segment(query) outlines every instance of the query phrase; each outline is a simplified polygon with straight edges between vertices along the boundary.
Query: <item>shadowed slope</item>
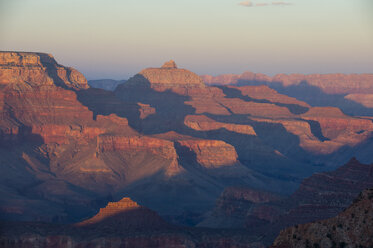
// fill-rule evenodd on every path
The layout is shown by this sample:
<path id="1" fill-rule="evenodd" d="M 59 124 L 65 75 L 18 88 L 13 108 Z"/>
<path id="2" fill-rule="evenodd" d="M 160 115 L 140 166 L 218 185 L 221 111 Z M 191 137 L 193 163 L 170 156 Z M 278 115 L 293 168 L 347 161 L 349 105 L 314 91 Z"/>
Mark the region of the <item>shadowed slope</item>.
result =
<path id="1" fill-rule="evenodd" d="M 300 225 L 286 229 L 280 233 L 271 247 L 276 248 L 289 248 L 313 246 L 314 247 L 371 247 L 373 244 L 373 234 L 372 229 L 373 221 L 373 189 L 369 189 L 363 191 L 348 208 L 333 218 L 312 223 Z"/>

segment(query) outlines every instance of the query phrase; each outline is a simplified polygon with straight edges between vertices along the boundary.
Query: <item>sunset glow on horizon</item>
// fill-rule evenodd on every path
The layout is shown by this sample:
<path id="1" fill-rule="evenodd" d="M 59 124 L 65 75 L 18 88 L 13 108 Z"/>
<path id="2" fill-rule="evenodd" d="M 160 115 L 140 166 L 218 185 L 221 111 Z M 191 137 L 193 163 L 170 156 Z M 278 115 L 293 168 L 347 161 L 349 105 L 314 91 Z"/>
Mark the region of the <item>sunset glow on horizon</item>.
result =
<path id="1" fill-rule="evenodd" d="M 250 1 L 236 0 L 204 1 L 190 0 L 136 0 L 106 0 L 54 0 L 6 0 L 0 2 L 0 50 L 44 52 L 53 54 L 59 63 L 75 67 L 89 79 L 107 78 L 124 79 L 129 77 L 146 67 L 161 66 L 163 62 L 172 59 L 181 67 L 189 69 L 199 74 L 241 73 L 247 70 L 272 75 L 278 73 L 373 73 L 373 36 L 372 1 L 366 0 L 293 0 L 281 1 L 255 0 Z"/>

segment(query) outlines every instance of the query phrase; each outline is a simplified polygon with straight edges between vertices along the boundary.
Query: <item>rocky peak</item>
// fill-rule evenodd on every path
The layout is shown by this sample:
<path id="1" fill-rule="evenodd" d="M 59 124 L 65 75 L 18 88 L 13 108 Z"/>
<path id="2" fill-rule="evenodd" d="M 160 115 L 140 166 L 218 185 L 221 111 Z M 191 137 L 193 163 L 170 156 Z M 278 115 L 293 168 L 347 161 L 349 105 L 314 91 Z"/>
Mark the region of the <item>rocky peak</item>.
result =
<path id="1" fill-rule="evenodd" d="M 117 202 L 109 202 L 106 207 L 100 209 L 99 213 L 91 218 L 80 223 L 78 223 L 78 226 L 81 226 L 93 224 L 100 222 L 108 218 L 119 214 L 130 210 L 138 209 L 142 208 L 142 207 L 128 197 L 126 197 Z"/>
<path id="2" fill-rule="evenodd" d="M 167 69 L 177 69 L 177 65 L 176 65 L 175 61 L 171 60 L 169 61 L 164 63 L 164 65 L 160 68 Z"/>
<path id="3" fill-rule="evenodd" d="M 104 231 L 108 233 L 128 233 L 128 230 L 140 230 L 145 229 L 149 230 L 154 229 L 158 230 L 168 228 L 171 226 L 163 220 L 157 213 L 151 210 L 144 206 L 141 206 L 127 197 L 126 197 L 117 202 L 109 202 L 105 208 L 101 208 L 98 214 L 89 219 L 82 222 L 76 224 L 75 226 L 80 227 L 92 227 L 96 230 L 100 230 Z"/>
<path id="4" fill-rule="evenodd" d="M 202 79 L 196 74 L 190 71 L 185 69 L 181 69 L 177 68 L 176 64 L 172 59 L 164 64 L 161 68 L 148 68 L 143 70 L 128 80 L 126 84 L 123 84 L 123 87 L 137 87 L 142 86 L 148 87 L 161 91 L 174 88 L 204 88 L 205 85 Z"/>

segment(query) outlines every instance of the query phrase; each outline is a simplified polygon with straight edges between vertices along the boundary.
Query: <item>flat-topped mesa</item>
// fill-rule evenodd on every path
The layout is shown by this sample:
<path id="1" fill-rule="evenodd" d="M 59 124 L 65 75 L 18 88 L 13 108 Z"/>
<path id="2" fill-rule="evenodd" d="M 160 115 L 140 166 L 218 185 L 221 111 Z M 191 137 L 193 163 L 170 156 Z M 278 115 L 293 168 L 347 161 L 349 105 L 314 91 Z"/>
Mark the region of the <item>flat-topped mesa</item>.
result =
<path id="1" fill-rule="evenodd" d="M 176 63 L 172 60 L 167 62 L 160 68 L 148 68 L 143 70 L 127 81 L 122 87 L 139 87 L 137 86 L 149 87 L 161 91 L 172 88 L 204 88 L 206 87 L 202 79 L 196 74 L 190 71 L 185 69 L 181 69 L 177 68 Z"/>
<path id="2" fill-rule="evenodd" d="M 79 72 L 73 68 L 63 66 L 58 64 L 52 55 L 43 53 L 21 52 L 10 52 L 0 51 L 0 85 L 8 85 L 13 86 L 17 85 L 17 88 L 24 88 L 38 86 L 51 86 L 55 85 L 67 88 L 80 89 L 85 89 L 89 88 L 86 78 Z"/>

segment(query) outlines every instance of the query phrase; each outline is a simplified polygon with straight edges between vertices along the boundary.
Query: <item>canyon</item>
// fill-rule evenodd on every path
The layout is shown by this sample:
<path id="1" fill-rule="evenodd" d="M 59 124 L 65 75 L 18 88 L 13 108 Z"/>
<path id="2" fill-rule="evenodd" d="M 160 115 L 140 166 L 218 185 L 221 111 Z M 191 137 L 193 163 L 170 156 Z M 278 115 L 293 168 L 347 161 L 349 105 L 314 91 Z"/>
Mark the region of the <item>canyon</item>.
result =
<path id="1" fill-rule="evenodd" d="M 364 187 L 373 187 L 371 175 L 373 123 L 368 111 L 358 115 L 348 113 L 333 105 L 315 104 L 302 97 L 286 94 L 288 88 L 301 85 L 303 80 L 310 80 L 312 86 L 332 95 L 369 93 L 370 75 L 330 76 L 278 76 L 271 78 L 264 75 L 246 73 L 242 76 L 202 77 L 186 69 L 179 69 L 174 61 L 166 62 L 161 68 L 146 68 L 125 82 L 115 83 L 96 82 L 96 88 L 90 87 L 84 76 L 75 69 L 58 64 L 52 55 L 41 53 L 13 52 L 0 52 L 0 217 L 9 228 L 9 234 L 19 232 L 25 235 L 15 241 L 7 236 L 0 239 L 8 247 L 21 247 L 27 239 L 27 229 L 41 230 L 41 234 L 32 240 L 43 247 L 55 241 L 56 247 L 70 243 L 77 247 L 86 247 L 104 242 L 119 244 L 152 244 L 156 246 L 205 247 L 260 247 L 271 243 L 280 230 L 289 226 L 335 216 L 345 208 Z M 106 226 L 107 213 L 115 215 L 123 209 L 130 213 L 122 215 L 128 222 L 128 229 L 139 229 L 139 233 L 105 239 L 110 225 L 116 226 L 114 217 Z M 163 230 L 159 232 L 144 227 L 149 218 Z M 98 239 L 79 242 L 79 236 L 86 233 Z M 17 227 L 17 221 L 25 222 L 25 229 Z M 118 221 L 118 229 L 126 225 L 125 221 Z M 237 237 L 229 228 L 239 228 Z M 279 79 L 282 87 L 273 87 Z M 268 229 L 268 236 L 260 236 Z M 365 103 L 365 110 L 369 109 L 369 104 Z"/>
<path id="2" fill-rule="evenodd" d="M 279 92 L 306 102 L 312 106 L 331 106 L 340 108 L 347 114 L 356 116 L 363 115 L 373 116 L 372 105 L 373 107 L 372 99 L 373 89 L 372 85 L 373 79 L 373 74 L 343 74 L 339 73 L 333 74 L 311 74 L 307 75 L 301 74 L 278 74 L 272 77 L 263 74 L 247 71 L 241 74 L 225 74 L 217 76 L 205 75 L 201 76 L 206 84 L 211 85 L 256 85 L 261 86 L 265 85 Z"/>
<path id="3" fill-rule="evenodd" d="M 246 187 L 232 187 L 226 188 L 217 201 L 214 209 L 207 214 L 203 220 L 197 226 L 204 227 L 217 228 L 222 226 L 226 228 L 246 228 L 250 234 L 265 235 L 262 241 L 266 244 L 270 243 L 282 229 L 296 225 L 328 219 L 336 216 L 347 208 L 362 191 L 369 188 L 373 188 L 373 165 L 362 164 L 354 158 L 347 163 L 334 171 L 321 173 L 317 173 L 303 180 L 298 189 L 290 196 L 281 196 Z"/>

